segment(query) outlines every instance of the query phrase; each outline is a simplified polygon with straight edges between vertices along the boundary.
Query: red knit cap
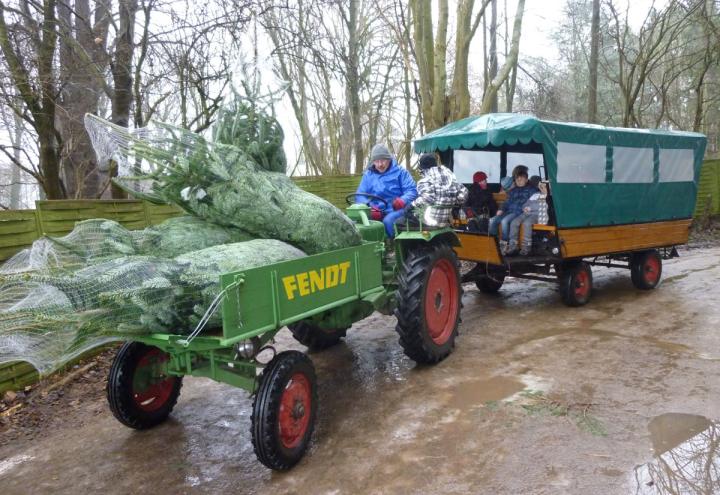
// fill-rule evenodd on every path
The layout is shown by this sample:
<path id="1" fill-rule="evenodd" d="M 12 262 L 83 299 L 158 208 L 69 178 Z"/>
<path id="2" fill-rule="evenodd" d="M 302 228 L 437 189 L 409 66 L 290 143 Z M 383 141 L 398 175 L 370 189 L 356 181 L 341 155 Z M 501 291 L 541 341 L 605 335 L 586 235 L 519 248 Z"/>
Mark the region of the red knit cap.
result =
<path id="1" fill-rule="evenodd" d="M 476 172 L 473 176 L 473 182 L 475 183 L 479 183 L 485 180 L 487 180 L 487 174 L 482 171 L 478 171 L 480 172 Z"/>

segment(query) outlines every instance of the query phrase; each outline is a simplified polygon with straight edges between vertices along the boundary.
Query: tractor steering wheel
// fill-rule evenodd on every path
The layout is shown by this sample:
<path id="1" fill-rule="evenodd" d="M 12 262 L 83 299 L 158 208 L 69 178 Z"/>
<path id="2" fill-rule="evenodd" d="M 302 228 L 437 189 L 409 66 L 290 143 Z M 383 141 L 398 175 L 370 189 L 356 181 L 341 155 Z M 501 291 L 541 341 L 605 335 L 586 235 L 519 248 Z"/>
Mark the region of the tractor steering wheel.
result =
<path id="1" fill-rule="evenodd" d="M 377 195 L 369 193 L 351 193 L 346 196 L 345 200 L 348 205 L 352 205 L 351 198 L 358 196 L 364 196 L 370 198 L 365 204 L 370 207 L 370 201 L 375 200 L 382 202 L 382 206 L 381 210 L 383 211 L 387 209 L 389 205 L 387 201 L 383 198 Z"/>

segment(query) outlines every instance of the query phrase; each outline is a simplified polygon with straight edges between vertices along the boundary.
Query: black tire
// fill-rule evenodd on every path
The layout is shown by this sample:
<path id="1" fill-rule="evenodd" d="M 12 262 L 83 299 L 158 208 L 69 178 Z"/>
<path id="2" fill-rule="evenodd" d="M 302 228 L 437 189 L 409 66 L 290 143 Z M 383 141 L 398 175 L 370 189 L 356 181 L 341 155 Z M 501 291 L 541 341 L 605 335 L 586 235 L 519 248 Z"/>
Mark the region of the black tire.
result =
<path id="1" fill-rule="evenodd" d="M 177 402 L 182 385 L 182 377 L 164 375 L 163 364 L 169 359 L 169 355 L 157 348 L 138 342 L 128 342 L 123 345 L 117 354 L 110 368 L 106 388 L 107 398 L 111 412 L 122 424 L 135 429 L 148 429 L 165 421 Z"/>
<path id="2" fill-rule="evenodd" d="M 308 446 L 314 427 L 317 410 L 317 388 L 314 368 L 309 358 L 303 353 L 296 351 L 285 351 L 275 356 L 265 368 L 260 379 L 260 384 L 253 403 L 251 434 L 253 447 L 258 460 L 269 468 L 276 470 L 287 470 L 297 463 L 303 456 Z M 293 403 L 292 410 L 285 408 L 289 401 Z"/>
<path id="3" fill-rule="evenodd" d="M 396 330 L 400 337 L 399 341 L 406 355 L 418 363 L 433 364 L 444 359 L 452 352 L 460 320 L 461 299 L 462 293 L 457 258 L 452 248 L 446 244 L 438 244 L 411 249 L 404 261 L 398 276 L 397 305 L 395 312 L 397 320 Z M 429 301 L 433 306 L 425 305 Z"/>
<path id="4" fill-rule="evenodd" d="M 630 259 L 631 279 L 634 286 L 639 289 L 644 290 L 654 289 L 659 284 L 662 273 L 662 260 L 657 250 L 650 250 L 637 253 L 633 253 Z"/>
<path id="5" fill-rule="evenodd" d="M 294 338 L 300 343 L 306 346 L 310 351 L 320 351 L 336 345 L 340 343 L 343 337 L 345 337 L 348 328 L 329 329 L 323 329 L 306 321 L 301 321 L 287 326 Z"/>
<path id="6" fill-rule="evenodd" d="M 488 294 L 494 294 L 498 292 L 502 286 L 504 282 L 505 276 L 504 274 L 493 274 L 492 277 L 486 275 L 478 277 L 476 281 L 476 287 L 482 292 Z"/>
<path id="7" fill-rule="evenodd" d="M 587 262 L 580 262 L 566 263 L 559 274 L 560 278 L 560 289 L 563 302 L 567 305 L 573 307 L 581 306 L 585 304 L 589 301 L 592 291 L 592 274 L 590 266 Z"/>

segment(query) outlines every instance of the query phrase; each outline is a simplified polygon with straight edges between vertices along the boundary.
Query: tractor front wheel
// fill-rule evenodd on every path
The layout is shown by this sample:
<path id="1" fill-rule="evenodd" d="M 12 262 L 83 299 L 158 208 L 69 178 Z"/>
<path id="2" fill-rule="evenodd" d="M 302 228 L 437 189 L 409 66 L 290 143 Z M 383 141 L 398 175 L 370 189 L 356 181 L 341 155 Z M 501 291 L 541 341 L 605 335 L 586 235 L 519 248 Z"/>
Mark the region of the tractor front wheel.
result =
<path id="1" fill-rule="evenodd" d="M 451 353 L 457 333 L 460 320 L 461 298 L 462 293 L 457 258 L 452 248 L 446 244 L 436 244 L 411 250 L 404 261 L 398 279 L 396 316 L 397 320 L 396 330 L 400 337 L 400 343 L 406 355 L 418 363 L 432 364 L 441 361 Z"/>
<path id="2" fill-rule="evenodd" d="M 495 273 L 493 274 L 483 275 L 479 277 L 476 281 L 476 287 L 482 292 L 488 294 L 494 294 L 498 292 L 502 286 L 505 278 L 505 274 L 499 273 Z"/>
<path id="3" fill-rule="evenodd" d="M 649 290 L 655 288 L 658 284 L 660 280 L 662 272 L 662 260 L 657 250 L 651 250 L 632 254 L 630 261 L 631 277 L 633 285 L 637 288 L 643 290 Z"/>
<path id="4" fill-rule="evenodd" d="M 346 336 L 347 328 L 329 329 L 324 329 L 306 321 L 301 321 L 287 326 L 294 338 L 300 343 L 306 346 L 310 351 L 318 351 L 326 349 L 340 343 L 342 338 Z"/>
<path id="5" fill-rule="evenodd" d="M 317 388 L 314 368 L 309 358 L 303 353 L 296 351 L 285 351 L 276 355 L 265 368 L 260 379 L 260 384 L 253 402 L 251 434 L 253 446 L 258 460 L 266 466 L 275 470 L 287 470 L 297 463 L 303 456 L 307 448 L 313 431 L 317 409 Z"/>
<path id="6" fill-rule="evenodd" d="M 170 356 L 158 348 L 138 342 L 130 342 L 123 345 L 113 361 L 108 377 L 106 389 L 109 406 L 114 416 L 123 424 L 134 429 L 148 429 L 165 421 L 177 402 L 182 384 L 182 377 L 167 375 L 167 364 Z"/>

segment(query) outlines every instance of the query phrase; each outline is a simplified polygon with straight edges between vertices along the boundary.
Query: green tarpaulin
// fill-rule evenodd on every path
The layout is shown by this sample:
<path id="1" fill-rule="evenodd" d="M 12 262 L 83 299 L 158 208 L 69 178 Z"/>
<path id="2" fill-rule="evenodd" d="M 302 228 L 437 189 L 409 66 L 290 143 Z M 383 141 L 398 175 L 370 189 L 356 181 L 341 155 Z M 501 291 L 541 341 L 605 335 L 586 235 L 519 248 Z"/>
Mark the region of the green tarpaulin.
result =
<path id="1" fill-rule="evenodd" d="M 417 153 L 438 151 L 452 163 L 450 150 L 491 150 L 505 152 L 541 150 L 555 206 L 558 227 L 577 227 L 624 224 L 691 218 L 695 205 L 700 169 L 706 146 L 706 136 L 696 133 L 658 130 L 615 128 L 581 123 L 564 123 L 540 120 L 532 116 L 515 114 L 488 114 L 467 118 L 447 125 L 416 140 L 413 147 Z"/>

